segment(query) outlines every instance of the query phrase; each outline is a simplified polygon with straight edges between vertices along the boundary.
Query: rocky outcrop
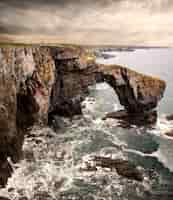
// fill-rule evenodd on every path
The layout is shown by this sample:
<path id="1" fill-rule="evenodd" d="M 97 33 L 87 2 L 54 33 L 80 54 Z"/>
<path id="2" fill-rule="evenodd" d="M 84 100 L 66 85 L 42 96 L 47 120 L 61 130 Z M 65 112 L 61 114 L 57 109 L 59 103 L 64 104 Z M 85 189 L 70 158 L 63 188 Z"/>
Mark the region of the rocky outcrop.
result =
<path id="1" fill-rule="evenodd" d="M 96 166 L 99 166 L 103 168 L 108 168 L 113 169 L 115 168 L 118 174 L 127 178 L 132 179 L 138 181 L 143 181 L 143 175 L 142 171 L 137 168 L 134 164 L 126 160 L 120 159 L 112 159 L 107 157 L 103 157 L 97 156 L 94 159 L 95 163 L 96 161 Z"/>
<path id="2" fill-rule="evenodd" d="M 116 171 L 119 175 L 124 177 L 130 179 L 138 181 L 143 181 L 144 177 L 142 170 L 138 169 L 137 166 L 127 160 L 119 159 L 113 159 L 109 157 L 99 156 L 94 156 L 92 160 L 91 159 L 91 164 L 90 162 L 86 162 L 85 165 L 87 165 L 83 168 L 81 168 L 81 170 L 86 171 L 97 171 L 99 167 L 103 168 L 107 168 L 112 169 L 110 170 L 116 169 Z"/>
<path id="3" fill-rule="evenodd" d="M 173 114 L 166 116 L 166 118 L 168 121 L 172 121 L 173 119 Z"/>
<path id="4" fill-rule="evenodd" d="M 172 138 L 173 136 L 173 129 L 171 130 L 170 130 L 165 133 L 163 133 L 167 136 Z M 166 120 L 171 121 L 172 123 L 173 119 L 173 114 L 166 116 Z"/>
<path id="5" fill-rule="evenodd" d="M 149 111 L 151 112 L 139 113 L 128 113 L 128 112 L 124 110 L 121 110 L 106 114 L 106 116 L 102 119 L 105 120 L 108 118 L 117 119 L 119 121 L 119 125 L 122 127 L 131 127 L 133 125 L 140 126 L 146 126 L 151 127 L 156 124 L 157 120 L 157 111 L 155 110 Z"/>
<path id="6" fill-rule="evenodd" d="M 173 138 L 173 130 L 171 130 L 165 133 L 164 134 L 169 137 L 172 138 Z"/>
<path id="7" fill-rule="evenodd" d="M 128 113 L 143 113 L 151 110 L 157 107 L 159 101 L 163 96 L 164 91 L 166 86 L 165 82 L 157 78 L 152 77 L 144 75 L 129 69 L 128 68 L 115 65 L 111 65 L 107 66 L 103 65 L 99 65 L 99 70 L 103 79 L 111 86 L 113 87 L 118 96 L 121 105 L 123 105 Z"/>

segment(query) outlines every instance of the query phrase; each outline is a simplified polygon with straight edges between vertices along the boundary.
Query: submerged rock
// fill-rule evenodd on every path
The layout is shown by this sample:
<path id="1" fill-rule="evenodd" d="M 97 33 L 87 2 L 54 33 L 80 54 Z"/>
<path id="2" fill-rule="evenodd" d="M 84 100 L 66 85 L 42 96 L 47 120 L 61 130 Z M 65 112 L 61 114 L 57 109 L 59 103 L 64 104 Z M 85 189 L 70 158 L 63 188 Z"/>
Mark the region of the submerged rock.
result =
<path id="1" fill-rule="evenodd" d="M 165 133 L 165 135 L 170 136 L 168 137 L 173 137 L 173 130 L 170 131 Z"/>
<path id="2" fill-rule="evenodd" d="M 153 111 L 142 113 L 128 113 L 128 112 L 124 110 L 119 110 L 121 111 L 111 112 L 113 113 L 109 113 L 102 119 L 104 120 L 109 118 L 116 119 L 120 120 L 120 121 L 122 124 L 122 126 L 125 121 L 127 125 L 135 125 L 139 126 L 150 125 L 154 125 L 157 121 L 157 111 L 153 110 L 155 111 Z"/>
<path id="3" fill-rule="evenodd" d="M 120 102 L 120 104 L 124 106 L 128 113 L 143 113 L 147 111 L 149 111 L 157 107 L 159 100 L 163 97 L 164 91 L 166 87 L 166 83 L 158 78 L 151 77 L 134 71 L 124 67 L 116 65 L 99 65 L 99 68 L 101 75 L 108 84 L 113 87 L 113 88 L 117 94 Z"/>
<path id="4" fill-rule="evenodd" d="M 165 133 L 166 136 L 173 138 L 173 129 Z M 173 121 L 173 115 L 172 114 L 167 116 L 166 115 L 166 119 L 169 121 Z"/>
<path id="5" fill-rule="evenodd" d="M 9 177 L 11 177 L 13 170 L 12 166 L 10 164 L 6 158 L 4 157 L 3 159 L 1 155 L 0 166 L 0 186 L 3 187 L 5 186 L 7 182 Z"/>
<path id="6" fill-rule="evenodd" d="M 10 198 L 5 197 L 1 197 L 0 195 L 0 200 L 10 200 Z"/>
<path id="7" fill-rule="evenodd" d="M 64 127 L 68 126 L 67 125 L 62 118 L 62 117 L 59 116 L 55 114 L 56 115 L 51 114 L 53 115 L 49 115 L 48 121 L 48 125 L 56 132 L 61 129 L 61 131 Z"/>
<path id="8" fill-rule="evenodd" d="M 168 121 L 172 121 L 173 119 L 173 114 L 171 115 L 166 116 L 166 118 Z"/>
<path id="9" fill-rule="evenodd" d="M 112 169 L 116 169 L 117 173 L 122 176 L 127 178 L 130 179 L 142 182 L 144 177 L 142 170 L 140 170 L 133 164 L 127 160 L 119 159 L 114 159 L 107 157 L 99 156 L 95 156 L 93 159 L 93 160 L 95 163 L 95 165 L 93 166 L 87 165 L 87 170 L 90 171 L 96 171 L 97 169 L 97 167 L 108 168 Z"/>

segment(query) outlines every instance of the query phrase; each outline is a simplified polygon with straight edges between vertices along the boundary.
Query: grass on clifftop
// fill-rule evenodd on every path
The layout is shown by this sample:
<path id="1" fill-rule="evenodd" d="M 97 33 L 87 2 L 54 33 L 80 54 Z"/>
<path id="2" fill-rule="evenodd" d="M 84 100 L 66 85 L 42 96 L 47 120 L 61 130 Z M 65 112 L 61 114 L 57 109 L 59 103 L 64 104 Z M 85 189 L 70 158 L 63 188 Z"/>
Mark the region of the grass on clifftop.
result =
<path id="1" fill-rule="evenodd" d="M 81 46 L 79 45 L 72 44 L 68 44 L 52 43 L 28 43 L 16 42 L 12 42 L 0 41 L 0 47 L 28 47 L 37 46 L 41 46 L 45 47 L 43 46 L 58 47 L 64 47 L 77 48 Z"/>

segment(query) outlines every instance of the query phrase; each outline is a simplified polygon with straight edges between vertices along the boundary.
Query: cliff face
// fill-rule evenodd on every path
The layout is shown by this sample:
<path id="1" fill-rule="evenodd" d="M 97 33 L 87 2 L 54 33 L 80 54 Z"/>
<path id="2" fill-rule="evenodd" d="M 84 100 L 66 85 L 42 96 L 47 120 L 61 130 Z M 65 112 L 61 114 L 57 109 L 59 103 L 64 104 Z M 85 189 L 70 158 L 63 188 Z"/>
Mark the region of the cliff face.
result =
<path id="1" fill-rule="evenodd" d="M 0 184 L 3 185 L 7 182 L 7 178 L 11 175 L 12 169 L 6 158 L 10 157 L 13 162 L 17 162 L 21 156 L 22 145 L 24 138 L 24 134 L 27 130 L 40 116 L 44 118 L 47 114 L 48 110 L 50 89 L 54 79 L 53 68 L 54 70 L 54 64 L 51 60 L 49 54 L 46 49 L 32 48 L 1 48 L 0 51 L 0 108 L 1 111 L 0 114 Z M 50 70 L 50 77 L 48 78 L 43 77 L 41 72 L 44 71 L 43 75 L 47 69 Z"/>
<path id="2" fill-rule="evenodd" d="M 0 48 L 0 127 L 0 168 L 3 173 L 0 173 L 0 184 L 4 185 L 10 175 L 12 170 L 6 167 L 6 171 L 1 169 L 9 165 L 6 157 L 10 157 L 15 163 L 20 159 L 24 135 L 34 123 L 42 123 L 46 124 L 48 120 L 48 114 L 53 112 L 57 114 L 70 116 L 68 115 L 77 114 L 80 110 L 80 104 L 81 98 L 87 88 L 87 86 L 95 81 L 93 73 L 94 67 L 92 63 L 88 61 L 87 57 L 81 49 L 65 48 L 37 47 L 33 48 Z M 76 103 L 75 97 L 79 98 Z"/>

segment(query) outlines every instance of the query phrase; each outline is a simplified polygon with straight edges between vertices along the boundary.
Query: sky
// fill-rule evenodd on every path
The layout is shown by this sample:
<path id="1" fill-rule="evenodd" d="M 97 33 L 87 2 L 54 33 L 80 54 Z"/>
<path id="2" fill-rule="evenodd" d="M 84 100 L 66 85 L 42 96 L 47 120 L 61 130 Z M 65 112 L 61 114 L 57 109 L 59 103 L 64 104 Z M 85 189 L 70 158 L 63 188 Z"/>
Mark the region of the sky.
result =
<path id="1" fill-rule="evenodd" d="M 173 0 L 30 0 L 26 1 L 22 0 L 0 0 L 0 40 L 31 42 L 43 42 L 68 43 L 102 45 L 133 45 L 156 46 L 173 46 Z"/>

